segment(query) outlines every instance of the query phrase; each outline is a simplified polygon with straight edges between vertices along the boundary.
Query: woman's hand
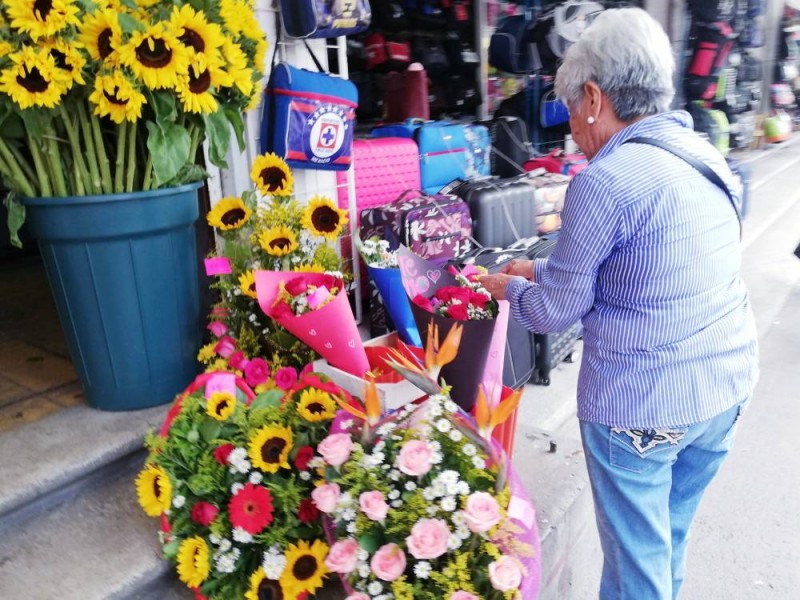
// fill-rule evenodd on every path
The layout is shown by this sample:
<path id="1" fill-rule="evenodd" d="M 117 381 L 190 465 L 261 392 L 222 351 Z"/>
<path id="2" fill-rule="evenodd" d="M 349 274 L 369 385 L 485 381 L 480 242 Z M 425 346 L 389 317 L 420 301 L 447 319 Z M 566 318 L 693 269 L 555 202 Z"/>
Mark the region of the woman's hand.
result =
<path id="1" fill-rule="evenodd" d="M 506 287 L 513 278 L 512 275 L 501 273 L 496 274 L 483 275 L 478 278 L 480 283 L 496 300 L 504 300 Z"/>
<path id="2" fill-rule="evenodd" d="M 533 260 L 514 259 L 502 268 L 501 273 L 513 276 L 520 276 L 532 281 L 533 273 Z"/>

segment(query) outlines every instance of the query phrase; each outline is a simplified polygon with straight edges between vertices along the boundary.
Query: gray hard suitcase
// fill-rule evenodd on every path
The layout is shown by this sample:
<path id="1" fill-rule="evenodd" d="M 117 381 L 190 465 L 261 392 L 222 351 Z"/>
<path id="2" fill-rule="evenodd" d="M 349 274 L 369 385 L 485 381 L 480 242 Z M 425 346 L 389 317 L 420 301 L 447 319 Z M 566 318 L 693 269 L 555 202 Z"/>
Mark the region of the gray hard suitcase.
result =
<path id="1" fill-rule="evenodd" d="M 452 192 L 467 202 L 473 223 L 473 236 L 478 243 L 486 247 L 506 248 L 518 240 L 537 236 L 537 212 L 535 190 L 526 180 L 524 175 L 505 179 L 492 178 L 464 181 Z"/>
<path id="2" fill-rule="evenodd" d="M 576 362 L 580 356 L 575 346 L 582 333 L 582 327 L 579 321 L 561 332 L 545 334 L 533 333 L 534 351 L 534 367 L 531 377 L 531 383 L 543 385 L 550 385 L 550 371 L 563 361 L 570 362 Z M 546 258 L 553 252 L 558 238 L 558 234 L 549 234 L 530 247 L 527 252 L 527 258 L 531 259 Z"/>

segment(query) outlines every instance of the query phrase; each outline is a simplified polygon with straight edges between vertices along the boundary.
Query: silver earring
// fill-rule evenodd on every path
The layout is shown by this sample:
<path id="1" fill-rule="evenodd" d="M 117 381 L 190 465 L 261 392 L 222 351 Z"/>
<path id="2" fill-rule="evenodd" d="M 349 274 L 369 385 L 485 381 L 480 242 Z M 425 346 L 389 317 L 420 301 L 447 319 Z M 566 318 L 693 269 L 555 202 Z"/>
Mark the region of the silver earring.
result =
<path id="1" fill-rule="evenodd" d="M 593 116 L 589 116 L 587 119 L 587 123 L 590 125 L 594 124 L 595 123 L 595 119 Z"/>

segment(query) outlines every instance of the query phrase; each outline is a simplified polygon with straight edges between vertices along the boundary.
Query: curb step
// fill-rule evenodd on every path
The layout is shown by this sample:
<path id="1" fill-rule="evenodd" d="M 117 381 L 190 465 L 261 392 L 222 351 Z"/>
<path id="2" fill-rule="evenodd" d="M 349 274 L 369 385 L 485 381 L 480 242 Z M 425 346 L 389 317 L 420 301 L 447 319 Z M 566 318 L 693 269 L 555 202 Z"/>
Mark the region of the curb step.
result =
<path id="1" fill-rule="evenodd" d="M 111 413 L 98 411 L 85 406 L 64 409 L 33 423 L 0 435 L 0 456 L 4 457 L 3 467 L 0 471 L 0 531 L 53 508 L 81 492 L 91 483 L 99 483 L 105 478 L 105 471 L 116 471 L 115 463 L 142 449 L 144 435 L 148 429 L 159 427 L 169 406 L 163 406 L 132 412 Z"/>
<path id="2" fill-rule="evenodd" d="M 170 565 L 160 559 L 160 546 L 157 536 L 157 521 L 146 516 L 138 505 L 133 481 L 145 458 L 145 452 L 141 450 L 132 454 L 118 465 L 117 477 L 102 486 L 87 490 L 59 508 L 43 513 L 20 526 L 7 530 L 0 538 L 0 597 L 33 600 L 71 599 L 88 600 L 125 597 L 165 574 Z"/>

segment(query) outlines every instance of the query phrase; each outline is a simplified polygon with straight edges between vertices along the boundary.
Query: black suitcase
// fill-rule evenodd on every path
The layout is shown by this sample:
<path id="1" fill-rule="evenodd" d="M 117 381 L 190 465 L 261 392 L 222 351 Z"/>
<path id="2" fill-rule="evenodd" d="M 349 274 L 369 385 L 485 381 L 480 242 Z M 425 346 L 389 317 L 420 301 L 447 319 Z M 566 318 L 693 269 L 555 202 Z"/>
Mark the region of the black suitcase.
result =
<path id="1" fill-rule="evenodd" d="M 524 165 L 532 156 L 532 149 L 525 121 L 521 118 L 509 116 L 501 116 L 493 119 L 480 122 L 489 129 L 492 142 L 491 163 L 491 173 L 500 177 L 512 177 L 525 172 Z"/>
<path id="2" fill-rule="evenodd" d="M 451 192 L 463 199 L 468 204 L 473 223 L 473 236 L 483 246 L 498 248 L 507 248 L 520 239 L 529 238 L 537 235 L 537 211 L 534 187 L 525 181 L 525 176 L 503 179 L 496 178 L 472 180 L 461 183 Z"/>
<path id="3" fill-rule="evenodd" d="M 511 316 L 508 325 L 502 381 L 505 386 L 516 389 L 528 382 L 533 375 L 535 367 L 534 344 L 534 334 L 526 329 Z M 527 259 L 527 248 L 525 244 L 528 240 L 524 240 L 519 243 L 519 247 L 500 250 L 492 249 L 482 249 L 476 250 L 458 260 L 458 266 L 473 264 L 485 267 L 491 273 L 499 272 L 507 263 L 516 258 Z"/>
<path id="4" fill-rule="evenodd" d="M 582 328 L 579 321 L 560 333 L 539 334 L 533 333 L 534 347 L 534 368 L 531 378 L 532 383 L 543 385 L 550 385 L 550 372 L 563 361 L 570 362 L 576 362 L 581 354 L 576 350 L 575 345 L 581 334 Z M 527 258 L 531 259 L 544 258 L 548 257 L 554 250 L 558 235 L 548 235 L 543 237 L 527 251 Z"/>

